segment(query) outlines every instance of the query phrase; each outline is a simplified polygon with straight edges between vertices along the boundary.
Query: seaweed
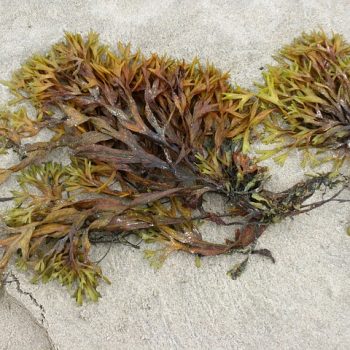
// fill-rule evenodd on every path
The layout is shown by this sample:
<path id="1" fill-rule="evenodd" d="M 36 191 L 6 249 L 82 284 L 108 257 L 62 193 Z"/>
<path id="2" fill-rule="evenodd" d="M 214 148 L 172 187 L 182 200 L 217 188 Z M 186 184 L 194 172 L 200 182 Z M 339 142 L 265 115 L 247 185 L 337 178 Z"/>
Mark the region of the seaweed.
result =
<path id="1" fill-rule="evenodd" d="M 322 31 L 304 33 L 290 44 L 282 48 L 275 57 L 277 64 L 268 67 L 267 71 L 263 73 L 264 83 L 258 85 L 259 90 L 257 94 L 261 102 L 262 108 L 272 108 L 273 112 L 264 120 L 265 132 L 265 143 L 281 142 L 279 146 L 270 151 L 265 151 L 262 158 L 273 156 L 280 153 L 275 159 L 283 162 L 290 150 L 295 149 L 303 150 L 305 156 L 302 164 L 318 165 L 322 163 L 332 161 L 337 170 L 349 157 L 350 123 L 350 46 L 340 34 L 335 34 L 328 36 Z"/>
<path id="2" fill-rule="evenodd" d="M 229 75 L 208 64 L 204 67 L 198 59 L 188 62 L 154 54 L 145 57 L 140 51 L 132 52 L 129 45 L 118 44 L 117 53 L 99 42 L 97 34 L 91 32 L 85 40 L 80 34 L 67 33 L 64 41 L 55 44 L 47 54 L 33 56 L 14 74 L 11 81 L 6 83 L 16 97 L 13 103 L 28 101 L 34 105 L 38 116 L 31 120 L 23 108 L 16 112 L 5 111 L 0 114 L 3 149 L 10 147 L 21 156 L 19 163 L 0 172 L 0 183 L 16 172 L 20 172 L 17 178 L 20 189 L 12 192 L 14 204 L 4 217 L 4 238 L 0 239 L 0 247 L 4 247 L 4 254 L 0 262 L 0 270 L 5 270 L 12 256 L 17 254 L 17 266 L 34 271 L 33 282 L 56 280 L 74 290 L 74 295 L 79 305 L 86 299 L 96 301 L 101 296 L 97 289 L 101 280 L 108 282 L 97 262 L 90 259 L 91 244 L 102 242 L 122 243 L 139 248 L 128 240 L 129 235 L 137 236 L 142 242 L 153 244 L 143 253 L 153 267 L 159 268 L 170 254 L 179 250 L 194 255 L 196 266 L 200 266 L 200 257 L 246 251 L 248 255 L 242 264 L 229 271 L 229 275 L 235 279 L 244 271 L 251 253 L 267 257 L 274 263 L 273 255 L 266 249 L 255 249 L 257 241 L 269 225 L 310 210 L 326 202 L 304 204 L 318 189 L 335 187 L 346 180 L 329 174 L 314 176 L 281 193 L 276 193 L 266 190 L 264 185 L 268 175 L 267 169 L 257 164 L 256 160 L 247 155 L 256 127 L 267 120 L 276 111 L 275 107 L 263 106 L 255 94 L 230 84 Z M 233 227 L 231 237 L 221 238 L 221 243 L 205 241 L 200 233 L 200 224 L 204 222 Z M 64 166 L 54 162 L 45 162 L 46 157 L 53 149 L 68 146 L 72 153 L 71 164 Z M 224 210 L 218 214 L 204 209 L 203 202 L 213 192 L 227 200 Z M 45 127 L 55 134 L 49 142 L 21 143 L 22 139 L 35 135 Z"/>

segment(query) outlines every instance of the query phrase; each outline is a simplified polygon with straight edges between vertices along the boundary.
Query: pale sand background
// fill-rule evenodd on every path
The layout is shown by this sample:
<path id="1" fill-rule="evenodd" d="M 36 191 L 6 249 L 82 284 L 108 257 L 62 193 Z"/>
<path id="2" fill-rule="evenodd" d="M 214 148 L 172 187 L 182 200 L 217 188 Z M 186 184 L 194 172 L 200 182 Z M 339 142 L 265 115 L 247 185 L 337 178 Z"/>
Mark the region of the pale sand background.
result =
<path id="1" fill-rule="evenodd" d="M 0 295 L 0 349 L 76 349 L 326 349 L 350 349 L 350 289 L 349 274 L 350 240 L 344 231 L 349 218 L 349 206 L 332 204 L 270 228 L 258 245 L 271 249 L 277 260 L 276 266 L 264 259 L 254 256 L 242 277 L 236 281 L 231 280 L 224 274 L 242 256 L 204 258 L 201 270 L 194 266 L 193 257 L 177 254 L 170 258 L 160 271 L 151 270 L 141 252 L 122 246 L 115 246 L 101 265 L 112 282 L 112 286 L 101 285 L 100 290 L 103 296 L 99 304 L 88 304 L 78 308 L 65 290 L 54 283 L 36 286 L 29 284 L 27 275 L 19 273 L 11 266 L 19 281 L 22 293 L 11 283 Z M 196 55 L 204 60 L 208 59 L 224 70 L 230 70 L 234 81 L 246 86 L 259 79 L 261 68 L 271 61 L 270 56 L 283 44 L 288 42 L 302 31 L 322 28 L 342 32 L 350 41 L 350 0 L 334 1 L 321 0 L 295 1 L 282 0 L 264 1 L 253 0 L 197 1 L 96 1 L 0 0 L 0 78 L 8 78 L 26 57 L 36 52 L 42 52 L 62 37 L 63 31 L 79 31 L 86 34 L 90 28 L 100 32 L 103 40 L 111 44 L 121 41 L 131 41 L 134 47 L 139 47 L 146 51 L 155 51 L 189 59 Z M 296 155 L 282 168 L 274 167 L 274 177 L 270 184 L 275 189 L 284 189 L 302 178 Z M 6 196 L 14 185 L 13 178 L 0 188 L 1 196 Z M 1 168 L 16 160 L 11 155 L 0 159 Z M 3 102 L 9 97 L 5 88 L 0 87 L 0 97 Z M 222 231 L 214 227 L 207 229 L 209 236 Z M 100 247 L 95 256 L 101 256 L 107 247 Z M 54 159 L 63 158 L 62 152 L 55 152 Z"/>

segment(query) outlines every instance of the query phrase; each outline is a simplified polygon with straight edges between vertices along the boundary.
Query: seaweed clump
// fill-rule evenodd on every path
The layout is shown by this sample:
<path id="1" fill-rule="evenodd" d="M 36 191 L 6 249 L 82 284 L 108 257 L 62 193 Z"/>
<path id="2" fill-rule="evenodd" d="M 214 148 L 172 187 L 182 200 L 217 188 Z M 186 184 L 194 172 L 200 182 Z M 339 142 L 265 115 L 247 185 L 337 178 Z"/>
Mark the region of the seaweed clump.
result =
<path id="1" fill-rule="evenodd" d="M 311 178 L 282 193 L 274 193 L 263 189 L 267 171 L 246 155 L 256 118 L 263 121 L 273 110 L 260 108 L 258 99 L 252 93 L 230 85 L 228 75 L 209 65 L 203 67 L 197 59 L 189 63 L 153 54 L 146 58 L 140 51 L 131 52 L 130 47 L 119 44 L 117 53 L 99 43 L 97 35 L 91 32 L 85 41 L 80 34 L 67 34 L 64 41 L 55 44 L 46 55 L 36 55 L 29 59 L 7 84 L 16 97 L 15 103 L 28 99 L 38 111 L 36 120 L 31 120 L 23 109 L 14 113 L 3 111 L 0 117 L 3 152 L 9 146 L 19 154 L 21 161 L 14 166 L 0 171 L 0 182 L 4 182 L 12 173 L 22 170 L 18 178 L 20 189 L 12 192 L 15 205 L 4 217 L 5 238 L 0 240 L 0 246 L 6 249 L 0 263 L 0 269 L 4 270 L 13 254 L 18 253 L 17 265 L 35 271 L 34 281 L 56 279 L 61 283 L 75 289 L 74 295 L 80 305 L 85 297 L 95 301 L 100 297 L 97 287 L 101 278 L 108 282 L 97 263 L 90 259 L 91 243 L 110 241 L 129 244 L 128 235 L 137 235 L 143 242 L 156 244 L 158 248 L 145 250 L 145 256 L 154 267 L 159 267 L 172 252 L 185 251 L 198 257 L 239 252 L 264 255 L 273 258 L 267 249 L 255 250 L 256 241 L 270 224 L 312 209 L 313 205 L 302 204 L 319 188 L 335 186 L 339 181 L 326 175 Z M 204 221 L 235 227 L 231 236 L 218 243 L 209 242 L 203 239 L 198 224 Z M 65 166 L 52 162 L 42 163 L 48 153 L 57 147 L 69 147 L 73 153 L 70 165 Z M 228 201 L 224 212 L 216 213 L 203 209 L 203 198 L 208 193 L 218 193 Z M 54 131 L 51 141 L 22 145 L 21 139 L 37 134 L 44 127 Z M 246 258 L 243 263 L 228 272 L 232 278 L 237 278 L 248 262 Z"/>
<path id="2" fill-rule="evenodd" d="M 305 155 L 304 164 L 318 165 L 323 162 L 332 161 L 338 169 L 345 160 L 349 158 L 350 122 L 350 46 L 340 34 L 333 34 L 330 38 L 323 31 L 319 32 L 304 33 L 290 44 L 282 48 L 275 57 L 277 65 L 269 66 L 267 71 L 263 73 L 264 84 L 259 85 L 258 95 L 264 108 L 273 108 L 273 113 L 263 121 L 268 135 L 265 139 L 268 144 L 275 140 L 281 142 L 280 147 L 265 152 L 265 158 L 282 151 L 277 160 L 285 160 L 288 152 L 295 148 L 303 150 Z M 312 153 L 311 149 L 317 151 Z"/>

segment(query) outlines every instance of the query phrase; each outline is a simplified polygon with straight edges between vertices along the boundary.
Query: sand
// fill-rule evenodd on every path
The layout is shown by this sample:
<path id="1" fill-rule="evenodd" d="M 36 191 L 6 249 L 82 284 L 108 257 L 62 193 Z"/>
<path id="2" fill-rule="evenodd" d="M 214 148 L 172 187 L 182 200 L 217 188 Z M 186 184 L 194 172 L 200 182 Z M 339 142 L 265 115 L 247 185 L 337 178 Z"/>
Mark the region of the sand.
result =
<path id="1" fill-rule="evenodd" d="M 79 308 L 63 288 L 54 282 L 46 285 L 31 285 L 28 274 L 17 271 L 13 264 L 9 267 L 18 282 L 9 283 L 0 293 L 0 349 L 57 349 L 61 350 L 126 349 L 350 349 L 350 274 L 349 270 L 350 240 L 345 231 L 349 218 L 349 205 L 332 203 L 307 214 L 269 228 L 259 242 L 259 247 L 271 249 L 276 259 L 276 265 L 255 255 L 240 279 L 233 281 L 226 276 L 226 271 L 243 257 L 238 255 L 204 259 L 200 269 L 195 267 L 193 257 L 181 253 L 173 255 L 159 271 L 152 270 L 140 252 L 121 245 L 115 246 L 101 264 L 104 272 L 113 281 L 111 286 L 101 284 L 100 291 L 103 297 L 97 304 L 89 303 Z M 154 51 L 188 59 L 197 55 L 204 62 L 208 60 L 224 70 L 230 70 L 234 82 L 249 87 L 260 78 L 261 71 L 271 60 L 271 55 L 282 45 L 288 43 L 301 32 L 320 28 L 341 32 L 350 40 L 349 12 L 350 0 L 328 1 L 324 0 L 292 1 L 285 0 L 157 1 L 72 0 L 68 1 L 26 0 L 0 0 L 0 78 L 5 79 L 31 54 L 44 51 L 52 44 L 61 38 L 64 31 L 78 31 L 86 34 L 91 28 L 101 33 L 101 40 L 113 45 L 119 40 L 132 43 L 134 48 L 139 47 L 146 52 Z M 272 164 L 273 177 L 269 185 L 275 189 L 285 189 L 304 177 L 299 164 L 299 155 L 295 153 L 282 168 Z M 16 184 L 12 177 L 0 189 L 1 196 L 7 196 Z M 7 166 L 16 161 L 14 154 L 0 158 L 0 167 Z M 0 99 L 3 103 L 10 97 L 5 87 L 0 87 Z M 108 247 L 100 246 L 93 252 L 98 257 L 103 255 Z M 55 160 L 63 159 L 66 155 L 59 152 L 54 155 Z M 215 234 L 217 227 L 207 227 L 209 234 Z M 0 208 L 2 212 L 7 208 L 3 203 Z M 213 199 L 212 206 L 219 204 Z"/>

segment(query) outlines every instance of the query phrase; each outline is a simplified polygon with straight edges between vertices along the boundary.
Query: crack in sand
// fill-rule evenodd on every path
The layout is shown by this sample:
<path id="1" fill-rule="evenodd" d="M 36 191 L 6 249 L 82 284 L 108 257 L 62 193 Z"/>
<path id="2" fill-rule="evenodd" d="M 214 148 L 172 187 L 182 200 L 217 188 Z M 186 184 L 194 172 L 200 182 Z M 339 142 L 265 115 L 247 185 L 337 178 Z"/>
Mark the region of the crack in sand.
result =
<path id="1" fill-rule="evenodd" d="M 45 321 L 47 322 L 45 316 L 46 311 L 42 304 L 40 304 L 30 291 L 28 292 L 22 289 L 21 284 L 17 276 L 11 271 L 10 271 L 5 278 L 3 282 L 4 285 L 8 284 L 15 283 L 16 289 L 19 294 L 24 295 L 29 297 L 31 301 L 40 311 L 40 321 L 43 326 Z M 7 279 L 11 276 L 11 280 Z"/>
<path id="2" fill-rule="evenodd" d="M 46 338 L 49 346 L 49 350 L 58 350 L 58 347 L 54 343 L 49 334 L 47 329 L 44 324 L 44 320 L 47 325 L 49 325 L 45 317 L 45 310 L 43 306 L 36 299 L 30 292 L 24 291 L 17 276 L 11 271 L 4 276 L 4 277 L 0 279 L 0 299 L 6 296 L 10 302 L 15 304 L 19 307 L 25 312 L 29 314 L 35 324 L 39 326 L 43 331 Z M 41 322 L 38 322 L 37 318 L 33 315 L 29 309 L 19 300 L 8 292 L 5 287 L 6 284 L 10 284 L 15 282 L 16 290 L 20 295 L 24 295 L 29 297 L 31 301 L 40 311 L 41 318 Z M 11 280 L 7 280 L 10 276 Z"/>

